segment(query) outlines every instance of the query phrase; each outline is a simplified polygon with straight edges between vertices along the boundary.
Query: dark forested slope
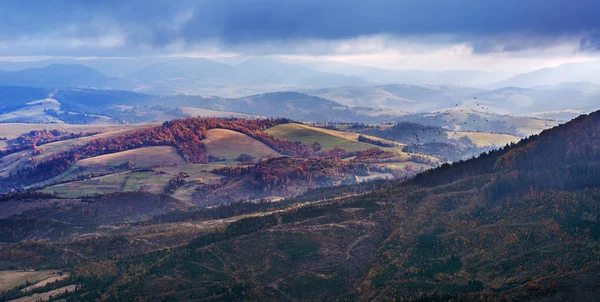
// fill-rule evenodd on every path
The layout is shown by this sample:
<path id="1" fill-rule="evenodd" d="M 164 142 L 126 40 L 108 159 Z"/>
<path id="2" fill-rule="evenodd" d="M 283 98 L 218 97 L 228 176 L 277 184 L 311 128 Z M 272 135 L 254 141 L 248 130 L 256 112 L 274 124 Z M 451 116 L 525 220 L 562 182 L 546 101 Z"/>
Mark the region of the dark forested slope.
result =
<path id="1" fill-rule="evenodd" d="M 584 275 L 599 263 L 600 214 L 600 112 L 595 112 L 522 141 L 516 145 L 486 154 L 477 159 L 445 166 L 422 174 L 406 184 L 395 187 L 387 192 L 395 204 L 393 232 L 381 247 L 360 289 L 362 298 L 402 297 L 417 298 L 445 298 L 457 296 L 469 299 L 509 295 L 514 299 L 533 299 L 559 297 L 567 290 L 576 290 L 583 300 L 595 289 L 588 287 L 573 288 L 578 284 L 565 285 L 555 282 L 535 283 L 537 279 L 573 272 Z M 529 282 L 526 290 L 512 290 Z"/>

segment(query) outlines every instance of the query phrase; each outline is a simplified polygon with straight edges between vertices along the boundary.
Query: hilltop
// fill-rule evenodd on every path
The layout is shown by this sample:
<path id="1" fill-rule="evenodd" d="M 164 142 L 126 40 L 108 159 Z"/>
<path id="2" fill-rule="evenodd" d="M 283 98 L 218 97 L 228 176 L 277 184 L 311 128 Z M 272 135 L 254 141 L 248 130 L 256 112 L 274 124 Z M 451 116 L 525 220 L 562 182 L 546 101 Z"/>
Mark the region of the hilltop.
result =
<path id="1" fill-rule="evenodd" d="M 290 197 L 316 187 L 355 183 L 380 178 L 403 178 L 437 165 L 439 161 L 437 157 L 403 152 L 398 142 L 391 147 L 383 147 L 377 144 L 381 139 L 374 137 L 371 143 L 358 141 L 358 134 L 323 129 L 290 122 L 284 119 L 244 119 L 188 118 L 163 123 L 130 125 L 121 127 L 109 126 L 64 127 L 60 129 L 33 130 L 15 137 L 17 129 L 4 143 L 8 148 L 1 151 L 0 170 L 1 190 L 5 192 L 31 190 L 43 192 L 63 198 L 75 198 L 116 192 L 139 191 L 170 195 L 199 206 L 205 206 L 240 201 Z M 303 167 L 303 171 L 289 171 L 278 168 L 274 159 L 288 157 Z M 255 173 L 254 169 L 259 169 L 269 177 L 250 180 L 239 176 Z M 329 173 L 319 174 L 323 165 L 332 167 Z M 85 128 L 91 132 L 68 132 Z M 224 170 L 236 171 L 240 169 L 244 171 L 232 173 Z"/>

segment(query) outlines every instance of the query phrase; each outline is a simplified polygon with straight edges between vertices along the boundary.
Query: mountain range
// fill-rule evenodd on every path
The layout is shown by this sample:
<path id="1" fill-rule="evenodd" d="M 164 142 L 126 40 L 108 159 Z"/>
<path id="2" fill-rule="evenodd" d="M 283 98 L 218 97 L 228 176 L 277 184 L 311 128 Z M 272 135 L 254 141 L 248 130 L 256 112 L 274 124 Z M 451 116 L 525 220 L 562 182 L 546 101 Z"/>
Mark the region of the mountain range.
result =
<path id="1" fill-rule="evenodd" d="M 80 64 L 56 64 L 10 71 L 0 72 L 0 86 L 28 86 L 52 88 L 79 87 L 130 90 L 150 93 L 169 94 L 180 93 L 210 95 L 239 96 L 272 91 L 284 90 L 294 87 L 318 87 L 352 85 L 364 85 L 369 83 L 361 78 L 317 71 L 299 65 L 264 59 L 254 59 L 235 65 L 231 65 L 200 58 L 177 58 L 145 66 L 121 77 L 108 77 L 93 68 Z"/>
<path id="2" fill-rule="evenodd" d="M 379 85 L 370 78 L 319 71 L 301 65 L 266 59 L 253 59 L 234 65 L 198 58 L 179 58 L 156 62 L 149 59 L 135 64 L 128 61 L 129 69 L 138 68 L 121 77 L 107 76 L 91 67 L 79 64 L 57 64 L 55 60 L 45 63 L 55 63 L 45 66 L 28 63 L 21 66 L 36 66 L 15 71 L 17 65 L 3 64 L 14 71 L 0 71 L 0 86 L 26 86 L 48 88 L 78 88 L 112 90 L 124 90 L 156 95 L 198 95 L 228 98 L 238 98 L 279 91 L 296 91 L 330 100 L 349 107 L 366 107 L 394 111 L 398 114 L 444 110 L 459 106 L 465 108 L 499 114 L 523 115 L 544 118 L 567 120 L 579 114 L 597 109 L 600 102 L 600 85 L 594 82 L 598 61 L 568 64 L 516 76 L 501 83 L 500 88 L 486 89 L 455 85 L 414 85 L 401 83 L 407 78 L 396 76 L 394 84 Z M 560 79 L 566 74 L 573 75 L 568 78 L 583 80 L 578 82 L 564 82 Z M 115 65 L 115 60 L 102 59 L 110 66 Z M 455 79 L 453 75 L 439 75 L 445 79 Z"/>
<path id="3" fill-rule="evenodd" d="M 0 69 L 7 72 L 22 71 L 28 69 L 42 69 L 52 65 L 83 65 L 97 70 L 108 77 L 122 80 L 160 80 L 178 78 L 187 78 L 204 85 L 208 83 L 246 85 L 250 86 L 272 84 L 272 86 L 289 87 L 321 88 L 326 87 L 398 84 L 473 87 L 491 89 L 510 87 L 532 88 L 538 86 L 553 86 L 568 82 L 587 82 L 599 84 L 600 60 L 584 62 L 563 64 L 555 67 L 545 68 L 512 76 L 506 73 L 463 70 L 430 71 L 414 70 L 397 70 L 376 68 L 336 62 L 298 62 L 264 58 L 249 59 L 240 63 L 222 63 L 223 59 L 218 61 L 201 58 L 149 58 L 133 59 L 118 58 L 74 59 L 58 59 L 18 62 L 0 62 Z M 142 85 L 125 81 L 120 88 L 141 89 Z M 31 83 L 21 83 L 26 86 L 36 86 Z M 220 91 L 213 86 L 212 91 Z M 93 83 L 97 85 L 104 83 Z"/>

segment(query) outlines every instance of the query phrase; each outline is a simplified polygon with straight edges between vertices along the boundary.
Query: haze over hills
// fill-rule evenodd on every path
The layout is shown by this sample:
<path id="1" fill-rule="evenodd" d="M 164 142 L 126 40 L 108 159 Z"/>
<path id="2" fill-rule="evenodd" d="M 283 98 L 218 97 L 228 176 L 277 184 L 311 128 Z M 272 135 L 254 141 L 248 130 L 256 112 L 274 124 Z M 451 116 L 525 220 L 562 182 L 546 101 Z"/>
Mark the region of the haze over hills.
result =
<path id="1" fill-rule="evenodd" d="M 579 114 L 596 110 L 600 100 L 600 87 L 592 82 L 567 82 L 559 80 L 560 76 L 573 73 L 582 75 L 568 78 L 590 80 L 597 61 L 571 64 L 521 75 L 530 79 L 539 78 L 535 85 L 519 83 L 518 77 L 505 83 L 516 85 L 491 90 L 457 85 L 460 81 L 459 77 L 444 75 L 444 79 L 458 79 L 453 85 L 412 85 L 401 83 L 405 79 L 397 76 L 394 84 L 378 85 L 359 77 L 317 71 L 303 66 L 270 59 L 252 59 L 233 65 L 200 58 L 177 58 L 152 64 L 152 59 L 143 60 L 139 65 L 149 64 L 123 77 L 108 77 L 92 68 L 77 64 L 53 64 L 46 66 L 13 71 L 0 72 L 0 84 L 7 86 L 27 86 L 53 88 L 64 88 L 68 87 L 121 90 L 128 90 L 163 95 L 181 94 L 240 98 L 251 95 L 277 91 L 297 91 L 331 100 L 350 107 L 365 107 L 411 113 L 433 111 L 459 106 L 474 110 L 481 110 L 484 106 L 486 111 L 499 114 L 525 115 L 566 120 Z M 103 62 L 116 62 L 104 58 Z M 88 63 L 94 60 L 81 61 Z"/>
<path id="2" fill-rule="evenodd" d="M 304 64 L 316 70 L 327 72 L 337 73 L 345 75 L 361 77 L 370 81 L 382 84 L 392 84 L 427 85 L 481 87 L 503 80 L 511 76 L 505 72 L 490 72 L 470 70 L 444 70 L 436 71 L 414 70 L 397 70 L 377 68 L 357 65 L 335 62 L 305 62 Z"/>
<path id="3" fill-rule="evenodd" d="M 405 121 L 437 126 L 458 131 L 473 131 L 498 132 L 521 136 L 531 135 L 557 123 L 553 120 L 492 114 L 489 109 L 473 105 L 475 111 L 463 106 L 459 107 L 451 106 L 451 110 L 442 109 L 435 113 L 414 113 L 364 107 L 349 107 L 330 100 L 295 92 L 285 92 L 269 93 L 238 98 L 206 97 L 189 95 L 154 95 L 125 91 L 86 89 L 46 89 L 22 87 L 0 87 L 0 91 L 10 102 L 0 103 L 0 120 L 7 122 L 35 122 L 80 124 L 156 122 L 189 116 L 216 116 L 220 117 L 243 116 L 251 118 L 260 117 L 283 117 L 306 122 L 381 123 L 392 123 Z"/>
<path id="4" fill-rule="evenodd" d="M 330 99 L 348 106 L 369 106 L 377 108 L 384 108 L 406 112 L 423 112 L 447 109 L 458 106 L 469 109 L 499 114 L 534 116 L 563 119 L 567 120 L 574 117 L 583 112 L 589 112 L 597 109 L 600 103 L 600 85 L 587 82 L 580 82 L 576 83 L 564 83 L 554 86 L 542 86 L 530 88 L 508 87 L 491 90 L 452 86 L 434 86 L 428 85 L 420 86 L 400 84 L 376 86 L 320 88 L 309 90 L 299 90 L 305 93 Z M 561 111 L 565 111 L 563 117 L 559 116 Z M 570 109 L 571 114 L 567 114 Z"/>
<path id="5" fill-rule="evenodd" d="M 508 86 L 527 87 L 557 85 L 567 82 L 591 82 L 596 84 L 600 84 L 600 60 L 596 60 L 594 61 L 575 63 L 570 63 L 551 68 L 546 68 L 526 73 L 520 74 L 494 84 L 495 87 L 504 87 Z"/>
<path id="6" fill-rule="evenodd" d="M 348 106 L 365 107 L 384 108 L 407 112 L 417 112 L 434 111 L 439 109 L 452 107 L 457 103 L 461 104 L 466 99 L 468 99 L 484 90 L 474 88 L 451 86 L 443 86 L 423 85 L 423 86 L 400 84 L 392 84 L 388 85 L 353 87 L 350 86 L 309 90 L 300 90 L 310 95 L 314 95 L 335 101 Z"/>
<path id="7" fill-rule="evenodd" d="M 180 58 L 167 60 L 146 66 L 120 77 L 107 77 L 92 68 L 83 65 L 101 66 L 104 64 L 89 64 L 93 61 L 74 61 L 80 64 L 55 64 L 45 65 L 40 63 L 41 68 L 32 63 L 24 63 L 23 66 L 36 66 L 19 70 L 14 65 L 8 68 L 13 70 L 0 73 L 0 83 L 4 86 L 35 86 L 53 88 L 77 87 L 102 88 L 142 91 L 151 93 L 170 94 L 178 93 L 227 96 L 241 96 L 263 92 L 282 90 L 295 87 L 317 87 L 351 85 L 362 85 L 368 82 L 360 78 L 316 71 L 299 65 L 281 62 L 276 60 L 260 59 L 249 60 L 236 65 L 231 65 L 200 58 Z M 119 64 L 123 59 L 115 59 L 109 65 Z M 147 61 L 139 65 L 148 64 L 153 61 Z M 101 60 L 102 63 L 111 60 Z"/>
<path id="8" fill-rule="evenodd" d="M 598 61 L 565 64 L 557 67 L 540 69 L 510 77 L 505 73 L 489 73 L 465 70 L 448 71 L 390 70 L 333 62 L 322 62 L 316 63 L 304 62 L 292 63 L 276 59 L 262 58 L 249 59 L 240 63 L 225 63 L 203 58 L 150 58 L 133 59 L 88 59 L 84 60 L 64 59 L 18 62 L 0 62 L 0 70 L 5 70 L 2 85 L 79 87 L 110 87 L 117 89 L 148 90 L 148 92 L 172 93 L 183 92 L 195 94 L 229 96 L 243 96 L 238 93 L 253 94 L 249 90 L 254 89 L 254 93 L 299 88 L 318 88 L 348 86 L 358 88 L 365 86 L 376 86 L 384 84 L 401 84 L 417 86 L 474 87 L 481 89 L 512 87 L 531 88 L 538 86 L 556 86 L 570 82 L 588 82 L 598 84 L 596 79 L 600 69 Z M 86 77 L 88 80 L 75 80 L 70 83 L 65 80 L 54 83 L 46 82 L 39 78 L 34 81 L 33 76 L 47 75 L 55 73 L 59 76 L 65 72 Z M 110 75 L 111 81 L 96 72 L 74 65 L 83 65 Z M 51 70 L 45 70 L 49 65 L 62 65 Z M 11 81 L 7 81 L 9 75 L 13 75 Z M 231 86 L 226 89 L 217 85 Z M 16 71 L 25 72 L 12 74 Z"/>
<path id="9" fill-rule="evenodd" d="M 0 83 L 4 86 L 27 86 L 51 88 L 62 87 L 96 87 L 98 88 L 109 87 L 110 83 L 110 79 L 101 73 L 92 68 L 81 65 L 71 64 L 54 64 L 41 68 L 33 68 L 9 72 L 0 72 Z"/>

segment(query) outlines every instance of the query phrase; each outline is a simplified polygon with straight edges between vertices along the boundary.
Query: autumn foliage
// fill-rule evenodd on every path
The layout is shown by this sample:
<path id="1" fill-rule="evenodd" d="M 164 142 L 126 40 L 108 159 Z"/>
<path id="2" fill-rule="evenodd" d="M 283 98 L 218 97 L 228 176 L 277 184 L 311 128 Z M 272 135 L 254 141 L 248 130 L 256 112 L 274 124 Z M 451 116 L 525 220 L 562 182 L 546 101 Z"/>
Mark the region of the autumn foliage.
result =
<path id="1" fill-rule="evenodd" d="M 283 119 L 265 119 L 257 120 L 235 119 L 203 118 L 187 118 L 166 122 L 160 126 L 154 127 L 117 137 L 109 138 L 100 138 L 93 140 L 82 146 L 76 146 L 73 150 L 54 155 L 40 162 L 35 162 L 31 168 L 20 172 L 19 177 L 28 178 L 32 181 L 37 181 L 57 175 L 68 168 L 77 160 L 149 146 L 174 146 L 186 161 L 194 163 L 208 163 L 210 159 L 202 140 L 206 138 L 206 132 L 211 129 L 225 129 L 243 133 L 260 141 L 269 146 L 281 154 L 306 157 L 314 154 L 315 150 L 299 142 L 292 142 L 273 137 L 263 132 L 268 128 L 288 121 Z"/>
<path id="2" fill-rule="evenodd" d="M 330 178 L 336 177 L 341 177 L 352 174 L 368 175 L 368 168 L 365 164 L 354 162 L 345 161 L 337 158 L 302 158 L 282 157 L 269 159 L 259 163 L 254 166 L 242 167 L 226 167 L 214 170 L 211 172 L 222 175 L 234 178 L 249 176 L 253 188 L 259 189 L 265 191 L 270 191 L 272 188 L 286 186 L 297 180 L 306 181 L 310 184 L 314 182 L 324 181 Z"/>

